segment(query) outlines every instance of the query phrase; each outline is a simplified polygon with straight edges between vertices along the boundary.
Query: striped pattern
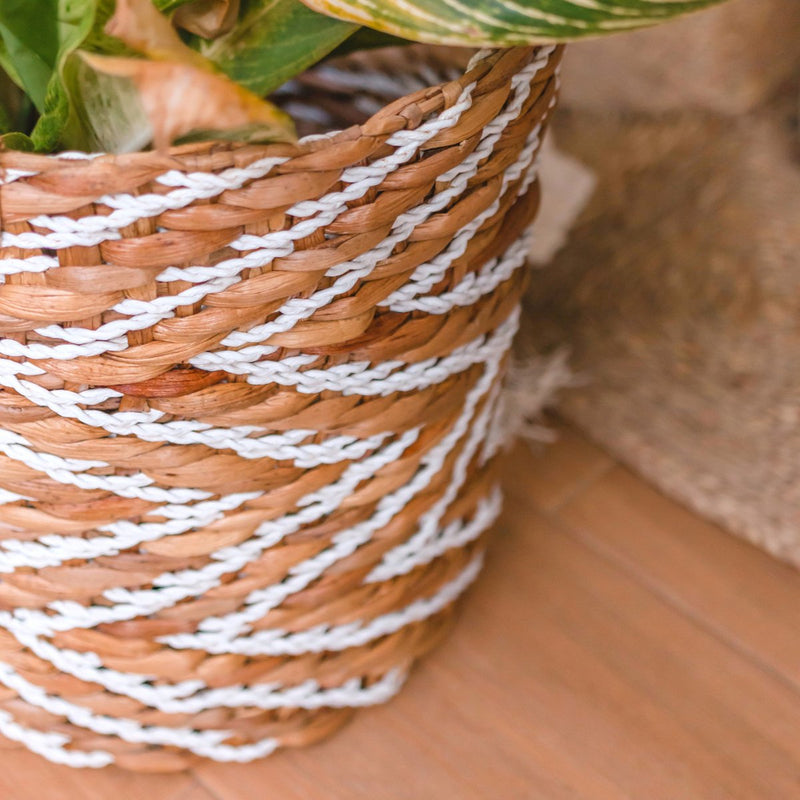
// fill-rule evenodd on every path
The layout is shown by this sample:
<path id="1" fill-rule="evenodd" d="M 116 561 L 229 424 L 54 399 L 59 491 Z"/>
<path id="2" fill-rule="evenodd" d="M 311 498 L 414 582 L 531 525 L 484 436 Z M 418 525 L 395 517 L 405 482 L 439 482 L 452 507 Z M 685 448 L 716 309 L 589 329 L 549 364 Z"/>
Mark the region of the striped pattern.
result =
<path id="1" fill-rule="evenodd" d="M 302 0 L 306 5 L 319 12 L 410 40 L 451 45 L 505 47 L 555 41 L 565 41 L 638 28 L 654 24 L 716 4 L 722 0 L 403 0 L 399 2 L 383 2 L 379 0 Z"/>
<path id="2" fill-rule="evenodd" d="M 454 603 L 481 571 L 486 532 L 501 510 L 494 463 L 509 418 L 500 389 L 519 315 L 529 224 L 538 204 L 537 153 L 555 100 L 560 47 L 476 53 L 464 72 L 441 84 L 453 67 L 419 60 L 423 47 L 358 57 L 299 80 L 297 99 L 334 109 L 353 92 L 382 108 L 339 132 L 334 118 L 295 146 L 201 143 L 162 153 L 117 156 L 0 154 L 0 734 L 62 764 L 154 770 L 182 769 L 198 758 L 242 762 L 269 755 L 275 748 L 310 743 L 335 729 L 357 708 L 387 700 L 401 687 L 411 665 L 445 633 Z"/>

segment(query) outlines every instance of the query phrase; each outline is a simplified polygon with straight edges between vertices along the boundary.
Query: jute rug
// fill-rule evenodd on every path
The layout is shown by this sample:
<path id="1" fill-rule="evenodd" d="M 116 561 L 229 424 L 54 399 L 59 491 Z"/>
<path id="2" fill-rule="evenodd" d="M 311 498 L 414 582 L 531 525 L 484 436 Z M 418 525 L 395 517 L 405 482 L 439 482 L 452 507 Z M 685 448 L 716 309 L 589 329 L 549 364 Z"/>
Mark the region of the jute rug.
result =
<path id="1" fill-rule="evenodd" d="M 562 112 L 557 130 L 559 147 L 580 158 L 598 173 L 599 188 L 566 247 L 548 269 L 537 274 L 528 295 L 528 334 L 539 348 L 570 344 L 572 367 L 587 380 L 585 387 L 562 393 L 561 412 L 664 491 L 780 557 L 800 565 L 800 196 L 796 96 L 761 113 L 736 120 L 691 114 L 658 118 L 606 116 L 588 112 Z"/>

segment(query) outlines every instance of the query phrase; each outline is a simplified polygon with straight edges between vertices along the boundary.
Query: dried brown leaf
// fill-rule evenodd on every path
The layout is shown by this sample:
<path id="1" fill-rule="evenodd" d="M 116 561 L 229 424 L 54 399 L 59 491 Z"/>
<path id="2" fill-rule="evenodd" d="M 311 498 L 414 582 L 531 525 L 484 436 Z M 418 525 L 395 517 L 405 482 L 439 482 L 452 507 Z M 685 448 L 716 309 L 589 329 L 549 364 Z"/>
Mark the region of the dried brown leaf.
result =
<path id="1" fill-rule="evenodd" d="M 158 149 L 165 149 L 176 139 L 194 131 L 226 131 L 237 130 L 258 131 L 258 139 L 276 141 L 291 141 L 295 139 L 292 121 L 286 114 L 224 76 L 190 64 L 171 61 L 155 61 L 126 57 L 101 56 L 81 52 L 82 59 L 93 69 L 102 74 L 130 79 L 136 87 L 141 105 L 152 127 L 154 145 Z"/>
<path id="2" fill-rule="evenodd" d="M 183 42 L 169 19 L 158 10 L 150 0 L 117 0 L 114 13 L 105 26 L 106 33 L 119 39 L 132 49 L 152 59 L 166 61 L 192 64 L 201 69 L 212 70 L 213 66 L 206 59 Z"/>

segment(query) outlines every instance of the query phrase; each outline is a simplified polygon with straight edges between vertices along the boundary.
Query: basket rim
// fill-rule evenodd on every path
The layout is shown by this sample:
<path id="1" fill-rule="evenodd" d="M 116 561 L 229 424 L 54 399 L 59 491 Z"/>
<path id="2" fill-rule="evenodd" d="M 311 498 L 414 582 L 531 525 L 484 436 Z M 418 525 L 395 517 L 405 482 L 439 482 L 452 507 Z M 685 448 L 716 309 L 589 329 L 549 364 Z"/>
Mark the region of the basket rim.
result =
<path id="1" fill-rule="evenodd" d="M 401 129 L 413 129 L 423 120 L 419 112 L 408 114 L 402 113 L 411 106 L 417 105 L 426 115 L 443 111 L 454 104 L 464 89 L 471 83 L 485 79 L 494 71 L 505 77 L 515 72 L 533 51 L 548 49 L 541 46 L 528 46 L 489 51 L 476 51 L 470 63 L 458 78 L 429 86 L 398 98 L 384 106 L 364 122 L 341 129 L 303 137 L 295 143 L 269 143 L 257 144 L 224 140 L 208 140 L 173 146 L 164 151 L 150 150 L 122 154 L 76 151 L 61 151 L 53 153 L 37 153 L 0 149 L 0 187 L 11 181 L 5 180 L 6 169 L 40 173 L 65 170 L 99 171 L 114 168 L 167 170 L 176 168 L 200 171 L 215 171 L 214 155 L 234 153 L 237 166 L 245 166 L 259 159 L 273 157 L 295 160 L 307 155 L 318 155 L 363 138 L 385 137 Z"/>

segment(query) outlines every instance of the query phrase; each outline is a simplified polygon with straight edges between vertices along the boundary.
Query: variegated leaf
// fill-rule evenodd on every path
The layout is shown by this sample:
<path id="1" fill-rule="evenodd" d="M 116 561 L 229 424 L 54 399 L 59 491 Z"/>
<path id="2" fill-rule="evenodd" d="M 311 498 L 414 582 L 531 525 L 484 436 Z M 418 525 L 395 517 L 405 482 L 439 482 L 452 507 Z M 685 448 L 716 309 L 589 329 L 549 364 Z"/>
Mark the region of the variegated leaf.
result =
<path id="1" fill-rule="evenodd" d="M 501 47 L 577 39 L 647 26 L 716 4 L 723 0 L 403 0 L 397 3 L 386 0 L 302 0 L 306 5 L 319 12 L 411 40 L 454 45 Z"/>

